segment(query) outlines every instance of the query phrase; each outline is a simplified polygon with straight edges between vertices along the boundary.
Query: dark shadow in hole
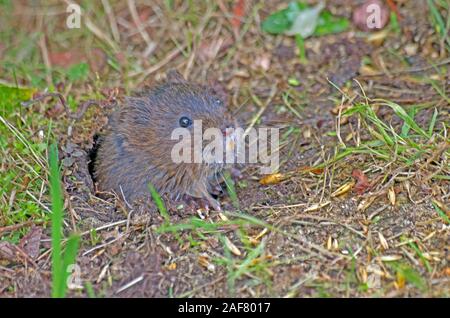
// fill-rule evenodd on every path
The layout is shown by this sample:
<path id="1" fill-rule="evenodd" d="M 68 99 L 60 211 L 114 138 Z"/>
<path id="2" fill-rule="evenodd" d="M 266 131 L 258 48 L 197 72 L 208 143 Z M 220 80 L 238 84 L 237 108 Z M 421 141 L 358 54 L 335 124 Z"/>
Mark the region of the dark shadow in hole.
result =
<path id="1" fill-rule="evenodd" d="M 99 147 L 101 143 L 101 139 L 99 134 L 95 134 L 93 138 L 93 147 L 89 150 L 88 155 L 89 162 L 88 163 L 88 170 L 91 177 L 94 183 L 96 182 L 94 170 L 95 168 L 95 163 L 97 158 L 97 154 Z"/>

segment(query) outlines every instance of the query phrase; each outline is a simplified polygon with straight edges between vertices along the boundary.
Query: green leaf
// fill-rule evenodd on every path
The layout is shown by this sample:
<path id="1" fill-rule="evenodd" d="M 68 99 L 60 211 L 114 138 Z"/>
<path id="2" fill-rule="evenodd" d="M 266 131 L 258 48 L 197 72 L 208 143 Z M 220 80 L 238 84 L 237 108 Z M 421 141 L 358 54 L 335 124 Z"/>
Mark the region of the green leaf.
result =
<path id="1" fill-rule="evenodd" d="M 322 2 L 317 5 L 300 11 L 297 15 L 292 25 L 289 29 L 284 32 L 287 35 L 292 35 L 299 36 L 299 35 L 303 38 L 307 38 L 313 35 L 319 20 L 319 16 L 324 7 L 324 3 Z"/>
<path id="2" fill-rule="evenodd" d="M 265 20 L 263 21 L 262 26 L 262 30 L 265 32 L 273 34 L 281 34 L 290 27 L 291 23 L 288 19 L 286 13 L 286 9 L 275 13 L 271 15 Z"/>
<path id="3" fill-rule="evenodd" d="M 298 86 L 300 85 L 300 81 L 295 78 L 289 78 L 288 81 L 289 85 L 294 86 Z"/>
<path id="4" fill-rule="evenodd" d="M 274 13 L 264 20 L 262 24 L 262 28 L 264 32 L 275 34 L 282 34 L 291 27 L 296 17 L 297 17 L 301 10 L 308 8 L 309 7 L 305 4 L 293 1 L 289 3 L 288 8 L 278 11 Z"/>
<path id="5" fill-rule="evenodd" d="M 317 26 L 314 33 L 315 36 L 321 36 L 343 32 L 348 29 L 350 23 L 348 19 L 342 17 L 338 17 L 334 16 L 328 11 L 324 11 L 320 14 Z"/>
<path id="6" fill-rule="evenodd" d="M 292 1 L 287 8 L 278 11 L 272 14 L 263 21 L 262 26 L 262 31 L 273 34 L 282 34 L 287 32 L 291 29 L 299 14 L 307 10 L 311 10 L 313 8 L 304 3 Z M 311 34 L 314 36 L 321 36 L 345 31 L 349 27 L 350 23 L 347 18 L 333 16 L 330 11 L 322 11 L 319 16 L 314 32 Z"/>
<path id="7" fill-rule="evenodd" d="M 13 107 L 19 106 L 19 102 L 24 101 L 30 100 L 36 91 L 35 89 L 10 87 L 0 84 L 0 109 L 4 111 L 5 110 L 9 110 Z"/>
<path id="8" fill-rule="evenodd" d="M 81 62 L 83 63 L 76 64 L 70 67 L 68 71 L 67 72 L 68 79 L 71 81 L 75 81 L 84 80 L 86 79 L 89 73 L 89 66 L 87 63 Z"/>

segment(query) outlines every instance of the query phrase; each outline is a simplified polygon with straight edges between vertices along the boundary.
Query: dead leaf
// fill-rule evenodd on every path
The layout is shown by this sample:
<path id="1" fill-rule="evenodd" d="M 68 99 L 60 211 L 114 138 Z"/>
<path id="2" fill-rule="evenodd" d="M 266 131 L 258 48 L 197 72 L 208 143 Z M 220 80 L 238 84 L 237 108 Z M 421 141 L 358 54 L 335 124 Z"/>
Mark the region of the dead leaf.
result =
<path id="1" fill-rule="evenodd" d="M 397 261 L 401 259 L 402 259 L 402 255 L 398 255 L 394 254 L 395 255 L 384 255 L 379 257 L 379 259 L 383 262 L 388 262 Z"/>
<path id="2" fill-rule="evenodd" d="M 450 267 L 446 267 L 444 271 L 443 271 L 446 276 L 450 277 Z"/>
<path id="3" fill-rule="evenodd" d="M 215 265 L 210 262 L 210 257 L 206 254 L 202 253 L 198 258 L 198 262 L 201 266 L 205 268 L 209 271 L 214 272 L 215 270 Z"/>
<path id="4" fill-rule="evenodd" d="M 226 217 L 223 213 L 219 212 L 218 214 L 221 220 L 225 222 L 227 222 L 229 220 L 228 217 Z"/>
<path id="5" fill-rule="evenodd" d="M 225 244 L 230 251 L 237 256 L 241 256 L 242 254 L 240 250 L 233 244 L 229 238 L 225 236 L 224 238 L 225 242 Z"/>
<path id="6" fill-rule="evenodd" d="M 59 52 L 49 52 L 49 57 L 50 63 L 54 66 L 61 67 L 66 69 L 76 64 L 84 62 L 88 62 L 92 71 L 97 72 L 106 66 L 107 61 L 107 57 L 104 51 L 99 48 L 93 48 L 89 53 L 89 55 L 87 55 L 83 52 L 79 50 L 74 50 Z"/>
<path id="7" fill-rule="evenodd" d="M 17 260 L 16 253 L 16 246 L 13 244 L 7 241 L 1 241 L 0 244 L 0 259 L 3 259 L 11 262 L 15 262 Z"/>
<path id="8" fill-rule="evenodd" d="M 358 195 L 361 195 L 366 192 L 370 188 L 370 184 L 367 177 L 362 171 L 358 169 L 354 169 L 352 172 L 352 177 L 356 179 L 356 183 L 353 189 Z"/>
<path id="9" fill-rule="evenodd" d="M 395 287 L 398 289 L 403 289 L 405 286 L 406 280 L 403 274 L 399 271 L 398 271 L 396 277 Z"/>
<path id="10" fill-rule="evenodd" d="M 298 172 L 303 173 L 309 173 L 309 172 L 317 175 L 322 174 L 323 174 L 324 170 L 323 168 L 320 168 L 308 166 L 302 166 L 297 169 Z"/>
<path id="11" fill-rule="evenodd" d="M 355 183 L 356 182 L 352 181 L 345 184 L 340 187 L 335 191 L 331 194 L 331 197 L 335 197 L 340 196 L 346 193 L 351 190 Z"/>
<path id="12" fill-rule="evenodd" d="M 329 205 L 331 202 L 329 201 L 328 201 L 321 203 L 317 203 L 310 206 L 303 211 L 305 212 L 311 212 L 316 211 L 324 207 Z"/>
<path id="13" fill-rule="evenodd" d="M 389 248 L 389 246 L 387 241 L 384 236 L 381 232 L 378 232 L 378 236 L 379 236 L 380 243 L 384 250 L 390 249 Z"/>
<path id="14" fill-rule="evenodd" d="M 54 119 L 59 118 L 61 114 L 65 111 L 63 106 L 60 102 L 56 102 L 54 106 L 49 108 L 45 111 L 45 116 L 48 118 Z"/>
<path id="15" fill-rule="evenodd" d="M 388 190 L 388 198 L 392 206 L 395 206 L 396 200 L 396 196 L 394 187 L 390 187 Z"/>
<path id="16" fill-rule="evenodd" d="M 257 56 L 252 66 L 255 69 L 261 69 L 264 71 L 268 71 L 270 67 L 271 63 L 271 55 L 267 53 L 260 54 L 262 55 Z"/>
<path id="17" fill-rule="evenodd" d="M 381 31 L 373 33 L 367 38 L 367 41 L 376 46 L 381 46 L 388 35 L 389 35 L 390 31 L 387 29 Z"/>
<path id="18" fill-rule="evenodd" d="M 72 65 L 82 62 L 82 56 L 76 51 L 67 51 L 65 52 L 49 52 L 49 59 L 52 65 L 55 66 L 62 67 L 66 68 Z"/>
<path id="19" fill-rule="evenodd" d="M 267 175 L 260 179 L 259 183 L 263 185 L 276 184 L 289 178 L 291 176 L 284 174 L 280 173 L 277 173 L 273 174 Z"/>
<path id="20" fill-rule="evenodd" d="M 357 207 L 357 211 L 364 211 L 374 202 L 377 197 L 378 196 L 373 195 L 369 197 L 364 199 L 359 203 Z"/>
<path id="21" fill-rule="evenodd" d="M 233 8 L 233 18 L 231 22 L 232 27 L 235 34 L 237 36 L 239 35 L 239 31 L 241 23 L 245 13 L 245 1 L 243 0 L 237 0 Z"/>
<path id="22" fill-rule="evenodd" d="M 166 266 L 167 270 L 171 271 L 176 270 L 177 266 L 177 265 L 176 263 L 172 263 Z"/>
<path id="23" fill-rule="evenodd" d="M 19 247 L 33 259 L 35 259 L 39 256 L 40 248 L 40 244 L 42 236 L 42 231 L 43 231 L 42 227 L 33 226 L 30 230 L 28 234 L 27 234 L 21 239 L 19 243 Z"/>

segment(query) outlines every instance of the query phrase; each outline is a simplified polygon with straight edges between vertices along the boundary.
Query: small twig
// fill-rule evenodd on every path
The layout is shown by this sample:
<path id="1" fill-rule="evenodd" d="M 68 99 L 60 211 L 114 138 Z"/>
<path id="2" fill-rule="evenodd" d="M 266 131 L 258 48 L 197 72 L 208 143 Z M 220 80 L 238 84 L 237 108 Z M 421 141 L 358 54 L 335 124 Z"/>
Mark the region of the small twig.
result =
<path id="1" fill-rule="evenodd" d="M 409 73 L 413 73 L 420 72 L 435 68 L 436 67 L 442 66 L 450 63 L 450 58 L 448 58 L 438 63 L 424 67 L 420 67 L 412 68 L 404 70 L 395 70 L 390 72 L 391 75 L 396 75 Z M 387 75 L 383 72 L 379 72 L 377 73 L 361 75 L 359 76 L 361 77 L 373 77 Z"/>
<path id="2" fill-rule="evenodd" d="M 180 53 L 186 46 L 187 45 L 182 45 L 184 46 L 177 47 L 166 55 L 166 57 L 157 63 L 145 70 L 139 78 L 137 83 L 140 83 L 144 81 L 146 77 L 155 72 L 164 66 L 168 63 Z M 141 74 L 139 73 L 132 73 L 134 74 L 129 74 L 129 77 L 132 77 Z"/>
<path id="3" fill-rule="evenodd" d="M 84 232 L 80 233 L 80 236 L 83 236 L 89 234 L 93 231 L 97 232 L 101 230 L 106 229 L 111 227 L 120 225 L 125 224 L 126 224 L 128 220 L 121 220 L 119 221 L 103 225 L 94 229 L 91 229 Z"/>
<path id="4" fill-rule="evenodd" d="M 134 279 L 130 282 L 124 285 L 118 289 L 115 293 L 116 294 L 120 293 L 125 290 L 129 288 L 138 283 L 144 279 L 144 278 L 142 275 Z"/>
<path id="5" fill-rule="evenodd" d="M 115 41 L 119 43 L 120 43 L 120 34 L 118 30 L 117 22 L 113 11 L 109 2 L 109 0 L 102 0 L 102 3 L 109 20 L 111 31 Z"/>
<path id="6" fill-rule="evenodd" d="M 33 225 L 43 224 L 45 222 L 41 221 L 27 221 L 27 222 L 1 227 L 0 228 L 0 235 L 4 233 L 9 232 L 15 231 L 24 227 L 27 227 Z"/>
<path id="7" fill-rule="evenodd" d="M 114 52 L 118 52 L 119 50 L 115 42 L 106 34 L 98 27 L 94 24 L 90 18 L 85 14 L 84 13 L 83 18 L 83 19 L 87 28 L 96 36 L 101 40 L 108 44 L 112 49 Z M 68 5 L 75 4 L 77 4 L 76 3 L 70 0 L 64 0 Z"/>
<path id="8" fill-rule="evenodd" d="M 51 86 L 53 82 L 51 74 L 51 63 L 46 43 L 45 35 L 42 35 L 39 40 L 39 46 L 41 50 L 42 56 L 43 61 L 46 68 L 46 76 L 47 86 Z"/>
<path id="9" fill-rule="evenodd" d="M 134 0 L 128 0 L 127 2 L 129 10 L 131 14 L 133 20 L 141 36 L 146 43 L 147 44 L 147 48 L 145 50 L 145 54 L 144 52 L 143 57 L 147 57 L 154 51 L 156 47 L 156 43 L 152 41 L 151 40 L 148 34 L 145 30 L 145 28 L 142 24 L 137 12 L 136 7 Z"/>
<path id="10" fill-rule="evenodd" d="M 69 118 L 77 121 L 81 119 L 84 115 L 88 108 L 92 105 L 102 106 L 100 102 L 95 100 L 89 100 L 80 105 L 78 112 L 74 113 L 71 112 L 64 97 L 61 93 L 55 92 L 53 93 L 46 93 L 34 99 L 24 102 L 20 103 L 25 107 L 27 107 L 35 103 L 43 100 L 48 97 L 58 97 L 60 101 L 63 106 L 67 116 Z"/>
<path id="11" fill-rule="evenodd" d="M 81 255 L 84 256 L 85 256 L 94 251 L 109 245 L 120 240 L 120 239 L 124 238 L 125 235 L 119 235 L 118 237 L 112 240 L 99 245 L 95 246 L 92 248 L 86 251 Z"/>

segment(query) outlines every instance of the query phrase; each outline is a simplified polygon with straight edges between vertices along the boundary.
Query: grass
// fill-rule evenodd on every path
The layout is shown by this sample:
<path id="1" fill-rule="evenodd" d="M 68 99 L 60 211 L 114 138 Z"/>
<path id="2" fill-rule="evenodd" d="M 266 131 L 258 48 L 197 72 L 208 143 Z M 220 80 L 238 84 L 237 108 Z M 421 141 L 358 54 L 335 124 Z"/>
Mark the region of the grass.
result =
<path id="1" fill-rule="evenodd" d="M 65 297 L 67 292 L 69 273 L 70 267 L 75 264 L 80 238 L 78 235 L 71 235 L 66 242 L 66 247 L 64 252 L 62 251 L 63 239 L 63 222 L 64 218 L 63 207 L 63 196 L 61 190 L 61 181 L 58 160 L 58 152 L 56 144 L 52 144 L 49 149 L 50 183 L 50 193 L 52 204 L 52 229 L 51 233 L 52 245 L 52 297 L 57 298 Z"/>
<path id="2" fill-rule="evenodd" d="M 2 157 L 0 171 L 0 212 L 0 226 L 5 226 L 24 223 L 30 220 L 47 223 L 50 219 L 49 211 L 44 209 L 39 199 L 46 188 L 46 180 L 41 175 L 46 171 L 45 154 L 48 144 L 52 123 L 43 119 L 39 113 L 35 113 L 34 119 L 29 115 L 30 111 L 21 107 L 20 102 L 29 99 L 35 91 L 34 89 L 11 87 L 0 85 L 0 151 Z M 24 228 L 3 237 L 13 242 L 17 242 L 24 233 Z M 37 130 L 41 130 L 41 137 Z"/>
<path id="3" fill-rule="evenodd" d="M 361 154 L 384 161 L 394 162 L 401 165 L 406 168 L 414 166 L 418 168 L 418 162 L 423 160 L 423 158 L 431 158 L 439 152 L 443 146 L 446 154 L 450 153 L 447 146 L 450 139 L 446 136 L 447 126 L 444 122 L 438 130 L 436 126 L 436 121 L 439 114 L 436 108 L 427 127 L 422 127 L 415 121 L 414 116 L 399 105 L 391 101 L 381 100 L 376 99 L 362 103 L 357 103 L 343 112 L 342 117 L 349 117 L 356 115 L 365 131 L 360 131 L 368 134 L 362 137 L 358 136 L 353 136 L 353 140 L 362 140 L 349 147 L 344 143 L 342 147 L 331 161 L 321 166 L 337 162 L 350 155 Z M 401 131 L 397 131 L 394 127 L 380 119 L 374 111 L 375 107 L 387 107 L 393 110 L 393 114 L 403 121 Z M 449 166 L 444 166 L 441 173 L 430 176 L 434 179 L 444 177 L 449 170 Z"/>
<path id="4" fill-rule="evenodd" d="M 341 119 L 350 119 L 351 128 L 327 132 L 332 144 L 324 144 L 314 120 L 322 117 L 322 103 L 315 104 L 312 97 L 329 98 L 324 86 L 319 85 L 329 71 L 315 64 L 315 51 L 299 42 L 261 33 L 257 25 L 272 8 L 270 3 L 254 4 L 243 22 L 237 40 L 210 62 L 203 63 L 199 58 L 213 40 L 233 38 L 228 22 L 232 1 L 223 1 L 223 7 L 211 2 L 196 6 L 168 1 L 151 2 L 160 10 L 151 18 L 157 23 L 146 28 L 152 41 L 157 42 L 157 50 L 148 56 L 142 55 L 147 46 L 128 16 L 128 3 L 109 0 L 124 32 L 116 40 L 101 2 L 80 1 L 86 15 L 105 38 L 84 25 L 81 29 L 71 30 L 64 27 L 64 16 L 24 15 L 28 20 L 9 14 L 2 15 L 0 43 L 10 43 L 0 59 L 1 80 L 7 87 L 0 87 L 0 149 L 2 157 L 0 173 L 0 227 L 32 221 L 52 229 L 52 296 L 63 297 L 67 294 L 68 268 L 74 263 L 80 241 L 74 236 L 64 237 L 63 198 L 56 145 L 49 146 L 49 140 L 66 139 L 67 125 L 65 118 L 49 119 L 44 113 L 56 103 L 50 99 L 26 108 L 19 103 L 28 99 L 36 92 L 61 90 L 73 110 L 87 98 L 104 99 L 103 89 L 120 88 L 120 96 L 143 86 L 146 81 L 158 77 L 170 66 L 185 70 L 192 79 L 204 81 L 211 72 L 233 91 L 231 107 L 246 104 L 262 109 L 255 124 L 265 124 L 266 119 L 274 118 L 287 126 L 281 142 L 290 152 L 281 159 L 281 168 L 305 164 L 322 167 L 323 173 L 294 173 L 280 186 L 263 187 L 254 185 L 259 175 L 252 174 L 243 187 L 236 187 L 229 176 L 225 177 L 230 205 L 220 216 L 212 213 L 205 219 L 191 217 L 174 224 L 159 194 L 150 186 L 149 191 L 164 221 L 153 234 L 163 243 L 174 239 L 181 247 L 188 243 L 189 248 L 170 257 L 170 262 L 191 256 L 198 257 L 206 253 L 215 267 L 214 275 L 205 270 L 201 277 L 225 275 L 228 295 L 240 296 L 244 286 L 257 294 L 280 296 L 279 290 L 289 290 L 289 295 L 302 296 L 310 291 L 313 296 L 385 295 L 397 291 L 399 295 L 418 294 L 427 295 L 429 281 L 441 279 L 439 264 L 426 258 L 445 234 L 439 233 L 425 243 L 416 236 L 402 247 L 414 261 L 405 259 L 385 265 L 389 278 L 383 278 L 381 290 L 371 290 L 359 275 L 359 270 L 367 265 L 367 259 L 393 253 L 404 255 L 402 249 L 393 247 L 398 241 L 394 238 L 389 241 L 390 251 L 375 251 L 369 236 L 360 255 L 340 259 L 337 267 L 305 249 L 299 238 L 314 238 L 307 233 L 329 232 L 324 218 L 360 229 L 360 220 L 370 234 L 374 226 L 382 226 L 388 211 L 395 215 L 402 203 L 389 207 L 370 221 L 365 213 L 356 212 L 357 221 L 350 216 L 330 215 L 342 200 L 335 197 L 327 208 L 305 212 L 302 206 L 288 209 L 287 204 L 307 203 L 320 197 L 321 202 L 328 199 L 327 187 L 338 187 L 340 181 L 350 179 L 349 167 L 357 166 L 372 176 L 382 175 L 374 190 L 393 184 L 398 188 L 426 177 L 421 185 L 438 192 L 449 181 L 448 152 L 448 124 L 445 108 L 450 98 L 442 77 L 445 67 L 434 69 L 438 76 L 430 79 L 425 72 L 422 79 L 409 77 L 410 83 L 425 82 L 424 95 L 434 95 L 427 108 L 419 103 L 406 106 L 392 98 L 366 98 L 364 92 L 357 92 L 358 99 L 346 98 Z M 71 52 L 75 42 L 87 56 L 95 47 L 105 53 L 105 67 L 97 73 L 87 60 L 80 60 L 68 67 L 46 65 L 41 40 L 44 34 L 47 52 Z M 444 0 L 427 0 L 433 28 L 437 31 L 432 40 L 449 49 L 448 3 Z M 388 69 L 411 66 L 400 49 L 379 46 L 387 55 L 374 56 L 371 67 L 382 61 Z M 298 50 L 301 56 L 310 56 L 311 72 L 294 57 L 291 61 L 273 54 L 281 43 Z M 301 279 L 280 288 L 277 274 L 288 275 L 293 265 L 311 269 L 297 274 Z M 109 282 L 102 285 L 87 282 L 84 287 L 89 297 L 106 294 L 111 287 Z M 432 221 L 449 223 L 446 207 L 432 201 Z M 133 225 L 126 228 L 134 239 L 125 242 L 130 249 L 148 243 Z M 264 200 L 262 210 L 247 209 L 249 190 L 258 192 Z M 392 20 L 388 37 L 400 41 L 404 20 Z M 102 232 L 93 230 L 83 241 L 83 246 L 104 244 Z M 24 227 L 0 237 L 17 244 L 28 229 Z M 87 136 L 95 126 L 95 119 L 88 114 L 87 121 L 76 124 Z M 263 71 L 254 64 L 261 53 L 269 55 L 270 69 Z M 360 243 L 338 233 L 339 247 L 346 248 Z M 197 289 L 181 293 L 175 284 L 168 289 L 171 296 L 197 295 Z M 291 221 L 306 215 L 319 218 L 294 227 Z M 12 1 L 0 1 L 0 11 L 12 14 Z M 261 105 L 269 88 L 277 79 L 269 105 Z M 285 245 L 277 251 L 274 237 L 283 236 Z M 147 76 L 142 74 L 167 58 L 161 67 Z M 327 238 L 315 237 L 314 245 L 322 247 Z M 309 277 L 317 264 L 321 268 L 317 278 Z M 350 191 L 342 204 L 355 199 Z M 316 149 L 313 159 L 302 153 Z M 144 5 L 137 12 L 144 15 L 149 7 Z M 306 126 L 311 132 L 307 138 L 302 132 Z M 314 108 L 321 109 L 313 117 L 309 111 Z M 50 173 L 46 157 L 47 149 L 50 155 Z M 394 85 L 405 79 L 394 76 Z M 389 112 L 388 116 L 380 116 L 380 109 Z M 354 93 L 349 82 L 346 94 Z M 289 244 L 294 246 L 293 252 L 288 250 Z M 140 2 L 128 1 L 140 7 Z M 88 202 L 88 208 L 98 208 Z M 55 0 L 55 8 L 62 8 Z M 392 54 L 397 60 L 391 64 Z M 272 104 L 278 105 L 279 114 Z M 217 248 L 210 245 L 218 241 Z"/>
<path id="5" fill-rule="evenodd" d="M 440 0 L 427 0 L 432 22 L 437 32 L 440 36 L 447 50 L 450 52 L 450 38 L 449 34 L 450 28 L 450 6 L 448 2 Z M 447 19 L 445 22 L 445 16 L 440 13 L 439 7 L 446 11 L 447 15 Z"/>
<path id="6" fill-rule="evenodd" d="M 445 213 L 438 205 L 435 200 L 432 203 L 439 216 L 443 219 L 443 221 L 447 223 L 448 224 L 450 224 L 450 219 Z"/>
<path id="7" fill-rule="evenodd" d="M 268 269 L 273 261 L 267 260 L 258 260 L 265 252 L 265 245 L 263 241 L 255 240 L 249 241 L 249 230 L 261 229 L 265 227 L 272 228 L 272 226 L 252 216 L 241 213 L 224 212 L 228 219 L 215 222 L 211 220 L 203 220 L 197 217 L 193 217 L 186 221 L 176 224 L 170 223 L 166 223 L 158 227 L 156 232 L 161 234 L 166 233 L 171 233 L 177 238 L 181 245 L 184 245 L 182 238 L 188 239 L 192 248 L 196 250 L 203 246 L 202 242 L 206 243 L 212 238 L 216 238 L 223 246 L 223 255 L 215 254 L 214 261 L 217 265 L 226 267 L 228 272 L 227 278 L 228 286 L 228 292 L 230 296 L 235 295 L 235 290 L 236 282 L 241 279 L 251 274 L 256 284 L 272 285 L 268 275 Z M 237 246 L 232 243 L 228 237 L 223 234 L 224 230 L 234 236 L 239 243 Z M 244 249 L 243 256 L 238 256 L 233 253 L 231 249 Z"/>
<path id="8" fill-rule="evenodd" d="M 230 174 L 227 170 L 223 174 L 224 180 L 228 194 L 229 195 L 233 205 L 235 209 L 240 209 L 240 206 L 238 197 L 236 192 L 235 183 Z"/>
<path id="9" fill-rule="evenodd" d="M 170 217 L 165 206 L 163 201 L 159 194 L 153 185 L 154 184 L 149 183 L 148 186 L 149 190 L 154 201 L 161 215 L 164 219 L 166 223 L 170 223 Z"/>

